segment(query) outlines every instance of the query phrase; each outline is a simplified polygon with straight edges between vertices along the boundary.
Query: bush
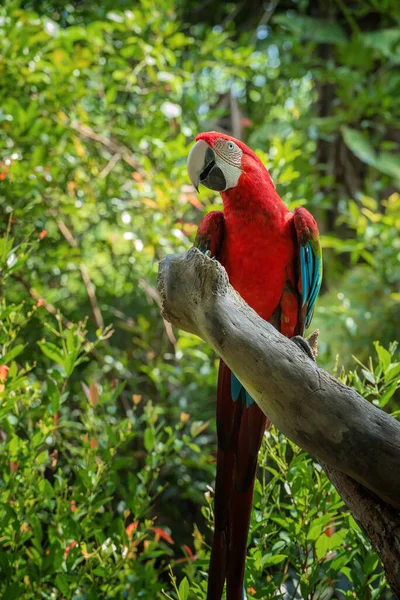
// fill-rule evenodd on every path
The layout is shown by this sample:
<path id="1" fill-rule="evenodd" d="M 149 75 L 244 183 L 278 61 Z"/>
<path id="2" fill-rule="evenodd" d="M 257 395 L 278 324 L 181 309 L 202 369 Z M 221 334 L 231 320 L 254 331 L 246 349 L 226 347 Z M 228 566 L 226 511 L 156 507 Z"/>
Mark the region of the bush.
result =
<path id="1" fill-rule="evenodd" d="M 395 409 L 400 370 L 391 340 L 399 336 L 395 317 L 399 308 L 398 231 L 398 197 L 393 194 L 383 206 L 367 196 L 350 202 L 330 173 L 315 158 L 319 141 L 334 140 L 340 124 L 347 148 L 369 167 L 364 184 L 373 198 L 398 181 L 393 143 L 380 139 L 396 106 L 392 75 L 386 67 L 372 74 L 371 65 L 396 59 L 395 32 L 360 35 L 344 44 L 342 26 L 326 26 L 315 18 L 311 29 L 294 26 L 311 22 L 281 14 L 257 31 L 234 32 L 233 4 L 226 4 L 224 26 L 180 22 L 185 3 L 167 0 L 126 4 L 125 0 L 85 3 L 26 0 L 7 0 L 0 8 L 0 445 L 0 595 L 12 598 L 204 598 L 211 537 L 212 501 L 216 359 L 208 347 L 193 336 L 174 330 L 160 318 L 156 278 L 158 260 L 168 253 L 187 250 L 203 212 L 221 206 L 212 193 L 197 197 L 188 183 L 185 166 L 189 145 L 198 131 L 219 127 L 231 102 L 239 111 L 239 125 L 268 166 L 279 191 L 290 207 L 308 203 L 323 227 L 335 206 L 349 239 L 326 235 L 323 243 L 342 256 L 326 251 L 327 292 L 315 314 L 322 332 L 321 361 L 333 367 L 337 351 L 348 369 L 354 351 L 362 361 L 361 372 L 350 371 L 346 380 L 374 403 Z M 386 585 L 376 557 L 315 461 L 273 429 L 264 438 L 250 536 L 247 584 L 249 596 L 317 598 L 328 589 L 338 598 L 385 598 Z M 338 96 L 330 116 L 315 119 L 314 103 L 322 86 L 334 82 Z M 332 63 L 314 66 L 315 50 L 327 34 L 334 47 Z M 363 130 L 375 119 L 374 139 L 382 146 L 379 156 L 355 129 L 357 117 Z M 377 339 L 378 362 L 367 362 L 373 340 Z M 392 2 L 385 2 L 385 26 L 390 25 Z M 375 94 L 364 94 L 362 82 L 367 79 Z M 294 6 L 301 13 L 307 1 Z"/>
<path id="2" fill-rule="evenodd" d="M 0 312 L 2 356 L 0 370 L 1 471 L 0 494 L 0 518 L 2 529 L 0 548 L 0 593 L 3 598 L 76 598 L 123 597 L 127 594 L 147 598 L 157 598 L 166 580 L 168 566 L 192 560 L 192 549 L 173 540 L 170 528 L 154 515 L 154 501 L 163 491 L 162 478 L 169 478 L 173 469 L 179 472 L 178 483 L 184 488 L 183 480 L 199 468 L 207 471 L 209 456 L 201 454 L 196 439 L 208 423 L 188 423 L 189 415 L 183 412 L 175 427 L 167 425 L 162 409 L 138 395 L 125 396 L 123 382 L 94 379 L 75 386 L 72 382 L 80 368 L 113 333 L 109 330 L 99 332 L 95 342 L 88 342 L 84 323 L 64 327 L 61 318 L 47 319 L 40 302 L 30 307 L 3 302 Z M 20 361 L 25 346 L 21 341 L 32 320 L 43 318 L 47 333 L 30 351 L 38 360 Z M 123 400 L 127 415 L 121 419 L 118 405 Z"/>
<path id="3" fill-rule="evenodd" d="M 349 254 L 350 262 L 346 266 L 343 276 L 319 302 L 314 325 L 321 328 L 323 332 L 323 340 L 320 347 L 322 364 L 332 367 L 338 354 L 342 363 L 349 367 L 354 353 L 362 361 L 367 360 L 372 344 L 378 333 L 381 343 L 387 347 L 392 340 L 400 339 L 400 265 L 399 258 L 400 244 L 398 233 L 400 222 L 400 199 L 397 193 L 391 196 L 379 206 L 375 199 L 363 196 L 357 202 L 351 201 L 340 219 L 355 235 L 347 239 L 330 236 L 324 236 L 324 248 L 333 248 L 338 255 Z"/>
<path id="4" fill-rule="evenodd" d="M 163 590 L 170 589 L 169 570 L 185 571 L 178 587 L 172 574 L 173 591 L 165 592 L 170 598 L 205 598 L 206 579 L 203 574 L 209 559 L 209 547 L 197 527 L 194 531 L 194 545 L 175 543 L 175 531 L 154 514 L 155 499 L 164 492 L 162 481 L 176 478 L 181 494 L 178 511 L 182 510 L 186 477 L 191 484 L 197 470 L 210 471 L 210 457 L 202 453 L 197 441 L 209 424 L 190 421 L 190 415 L 183 411 L 174 427 L 167 424 L 164 410 L 136 394 L 128 395 L 117 379 L 81 379 L 81 367 L 97 356 L 100 345 L 106 345 L 113 333 L 110 329 L 98 331 L 96 341 L 88 341 L 85 323 L 65 324 L 59 315 L 50 320 L 40 299 L 34 304 L 2 302 L 0 318 L 2 352 L 0 372 L 1 463 L 0 512 L 2 531 L 0 559 L 1 591 L 4 598 L 64 597 L 69 598 L 163 597 Z M 260 455 L 261 479 L 257 481 L 251 527 L 247 579 L 249 594 L 262 598 L 278 592 L 311 599 L 328 588 L 345 590 L 346 596 L 382 598 L 386 584 L 376 556 L 365 543 L 362 534 L 317 463 L 274 429 L 266 434 Z M 341 377 L 383 409 L 400 386 L 400 364 L 394 360 L 396 344 L 388 350 L 376 343 L 378 361 Z M 12 275 L 16 265 L 36 250 L 41 241 L 28 242 L 13 248 L 7 237 L 2 240 L 3 253 L 2 274 L 4 283 Z M 20 359 L 25 354 L 24 333 L 38 319 L 46 331 L 46 336 L 36 340 L 36 361 Z M 201 511 L 212 528 L 212 494 L 208 490 Z M 125 417 L 118 416 L 120 402 L 126 407 Z"/>

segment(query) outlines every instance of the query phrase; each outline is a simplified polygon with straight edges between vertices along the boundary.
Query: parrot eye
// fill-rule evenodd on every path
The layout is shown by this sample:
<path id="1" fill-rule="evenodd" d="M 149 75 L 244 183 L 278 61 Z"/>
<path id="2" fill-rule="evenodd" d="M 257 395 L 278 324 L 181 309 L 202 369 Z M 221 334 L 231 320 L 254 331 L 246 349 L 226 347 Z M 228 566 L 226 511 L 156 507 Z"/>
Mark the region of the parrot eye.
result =
<path id="1" fill-rule="evenodd" d="M 226 185 L 225 189 L 229 189 L 236 186 L 241 173 L 242 173 L 242 164 L 241 164 L 243 152 L 234 139 L 217 138 L 213 144 L 212 150 L 215 154 L 217 167 L 221 168 L 226 178 Z"/>

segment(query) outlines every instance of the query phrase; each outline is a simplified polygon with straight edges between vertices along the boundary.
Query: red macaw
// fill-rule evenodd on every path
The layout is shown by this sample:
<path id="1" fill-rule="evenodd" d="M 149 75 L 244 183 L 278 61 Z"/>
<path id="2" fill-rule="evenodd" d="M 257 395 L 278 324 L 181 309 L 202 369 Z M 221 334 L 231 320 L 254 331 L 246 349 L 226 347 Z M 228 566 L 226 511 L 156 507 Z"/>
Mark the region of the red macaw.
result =
<path id="1" fill-rule="evenodd" d="M 242 142 L 219 132 L 200 133 L 188 157 L 188 174 L 195 188 L 200 184 L 221 193 L 224 210 L 209 212 L 199 224 L 195 245 L 215 258 L 225 267 L 232 285 L 255 311 L 287 337 L 302 335 L 310 323 L 316 298 L 320 289 L 322 276 L 322 256 L 317 225 L 311 214 L 301 206 L 290 212 L 277 193 L 271 177 L 259 158 Z M 244 570 L 258 453 L 265 429 L 271 424 L 235 376 L 221 359 L 219 370 L 217 396 L 217 430 L 218 444 L 214 510 L 214 535 L 210 563 L 207 600 L 221 600 L 225 579 L 227 586 L 227 600 L 242 600 L 244 596 Z"/>

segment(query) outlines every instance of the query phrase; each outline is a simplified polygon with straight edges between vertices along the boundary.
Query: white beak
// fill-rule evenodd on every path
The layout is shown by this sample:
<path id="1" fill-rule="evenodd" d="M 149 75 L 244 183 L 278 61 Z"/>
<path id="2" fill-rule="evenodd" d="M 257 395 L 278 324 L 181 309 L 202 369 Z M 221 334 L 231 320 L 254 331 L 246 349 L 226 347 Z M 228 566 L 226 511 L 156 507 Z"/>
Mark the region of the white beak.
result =
<path id="1" fill-rule="evenodd" d="M 201 174 L 204 168 L 205 158 L 208 145 L 204 140 L 198 140 L 195 144 L 190 151 L 187 162 L 187 168 L 189 177 L 194 187 L 198 192 L 198 187 Z"/>

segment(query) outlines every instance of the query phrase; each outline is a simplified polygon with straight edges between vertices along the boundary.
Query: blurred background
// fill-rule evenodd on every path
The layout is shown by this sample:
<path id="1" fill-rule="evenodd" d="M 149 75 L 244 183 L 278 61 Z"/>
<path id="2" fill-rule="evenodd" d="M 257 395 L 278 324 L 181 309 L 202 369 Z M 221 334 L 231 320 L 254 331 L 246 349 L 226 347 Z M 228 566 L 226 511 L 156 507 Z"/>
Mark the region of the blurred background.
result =
<path id="1" fill-rule="evenodd" d="M 321 329 L 319 364 L 395 415 L 400 366 L 394 342 L 400 335 L 400 70 L 400 6 L 397 0 L 297 0 L 230 2 L 178 0 L 80 2 L 5 0 L 0 8 L 0 353 L 0 589 L 3 598 L 205 598 L 214 480 L 216 358 L 203 342 L 162 322 L 156 280 L 158 261 L 168 253 L 186 251 L 193 243 L 196 227 L 206 211 L 220 208 L 220 198 L 204 188 L 197 196 L 186 175 L 186 157 L 197 132 L 218 129 L 242 139 L 261 156 L 289 208 L 304 204 L 316 218 L 323 236 L 325 278 L 312 325 Z M 391 598 L 377 559 L 328 481 L 304 453 L 273 430 L 265 439 L 250 536 L 247 593 L 256 598 Z"/>

